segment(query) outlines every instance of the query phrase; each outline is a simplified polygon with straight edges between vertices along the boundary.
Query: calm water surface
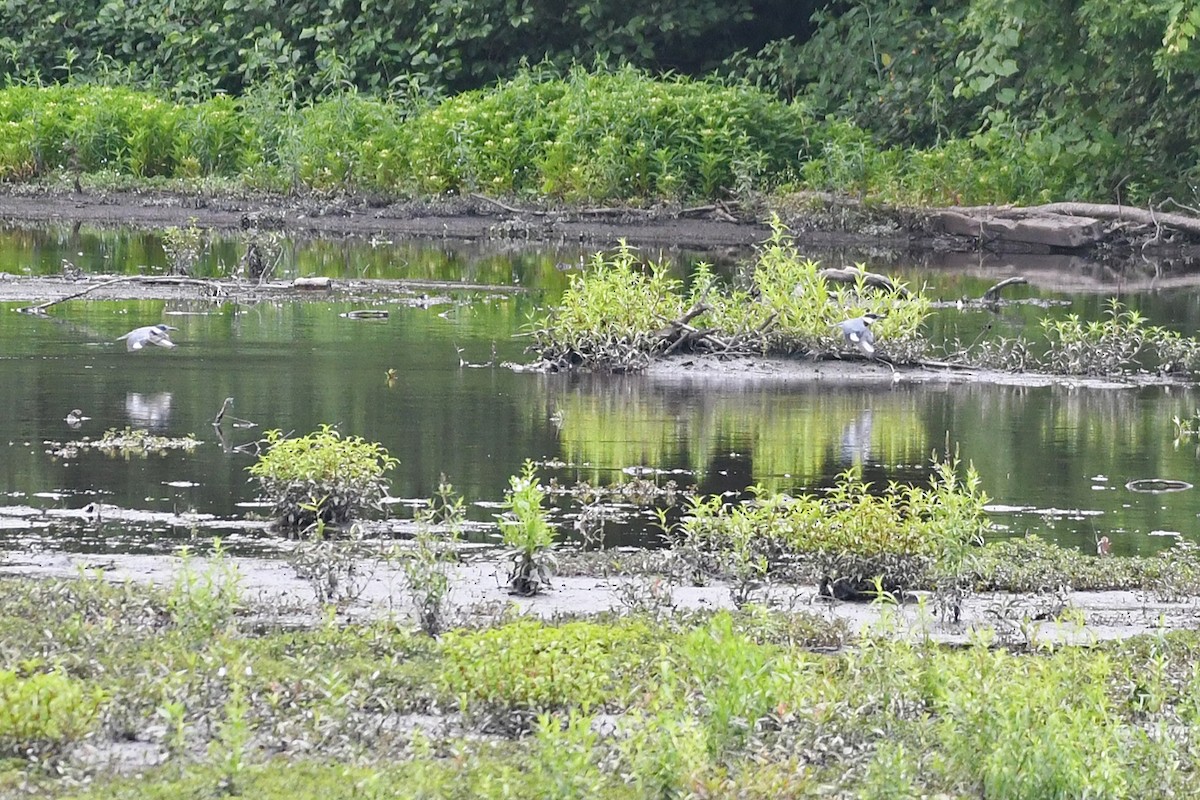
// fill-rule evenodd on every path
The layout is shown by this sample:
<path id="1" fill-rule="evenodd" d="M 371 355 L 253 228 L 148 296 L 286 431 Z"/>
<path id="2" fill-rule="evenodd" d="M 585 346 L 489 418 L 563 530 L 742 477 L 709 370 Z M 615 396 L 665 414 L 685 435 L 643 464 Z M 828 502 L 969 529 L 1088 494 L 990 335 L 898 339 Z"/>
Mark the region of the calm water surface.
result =
<path id="1" fill-rule="evenodd" d="M 198 534 L 165 516 L 186 511 L 214 515 L 239 547 L 263 546 L 262 533 L 239 534 L 238 522 L 258 512 L 246 468 L 254 459 L 231 448 L 255 440 L 263 429 L 306 432 L 326 423 L 386 446 L 401 461 L 391 477 L 394 497 L 428 498 L 444 473 L 466 497 L 476 520 L 487 521 L 525 458 L 545 462 L 543 473 L 564 483 L 624 481 L 641 466 L 655 469 L 654 480 L 698 485 L 705 492 L 736 491 L 754 483 L 791 491 L 816 490 L 856 463 L 874 483 L 926 481 L 930 454 L 950 446 L 978 469 L 993 506 L 998 536 L 1032 532 L 1081 548 L 1108 534 L 1119 553 L 1151 552 L 1179 535 L 1198 540 L 1198 490 L 1159 494 L 1130 491 L 1128 482 L 1155 477 L 1197 483 L 1197 447 L 1173 444 L 1173 416 L 1190 416 L 1200 402 L 1193 390 L 1025 388 L 985 385 L 692 383 L 635 376 L 539 375 L 479 364 L 526 360 L 521 332 L 529 319 L 555 303 L 585 252 L 338 239 L 287 242 L 280 273 L 449 280 L 497 285 L 505 291 L 444 293 L 418 305 L 381 301 L 387 320 L 356 320 L 343 316 L 364 303 L 117 302 L 81 299 L 53 307 L 47 319 L 14 313 L 17 303 L 0 306 L 0 547 L 140 551 L 172 548 Z M 87 272 L 165 271 L 161 241 L 155 235 L 57 227 L 0 229 L 0 269 L 13 274 L 56 274 L 65 260 Z M 1065 301 L 1055 312 L 1097 318 L 1109 296 L 1118 296 L 1157 323 L 1193 335 L 1200 320 L 1200 306 L 1189 275 L 1161 272 L 1149 278 L 1070 272 L 1071 291 L 1032 286 L 1009 295 Z M 128 426 L 174 437 L 192 433 L 204 442 L 194 452 L 126 458 L 86 450 L 66 460 L 50 455 L 53 444 Z M 964 273 L 906 264 L 874 263 L 939 297 L 977 296 L 1006 274 L 1037 274 L 1038 263 Z M 1000 316 L 942 311 L 929 325 L 931 338 L 1035 334 L 1042 308 L 1018 307 Z M 94 501 L 145 511 L 145 523 L 117 526 L 66 515 L 60 524 L 30 528 L 27 509 L 77 510 Z M 177 348 L 128 353 L 115 338 L 134 327 L 164 320 L 177 327 Z M 240 243 L 217 241 L 197 268 L 198 274 L 222 274 L 240 258 Z M 218 440 L 210 423 L 226 397 L 236 398 L 232 414 L 257 423 L 256 429 L 225 428 L 226 442 Z M 617 528 L 610 542 L 652 542 L 653 532 L 637 518 Z M 699 257 L 676 252 L 666 256 L 682 278 Z M 71 430 L 63 418 L 76 407 L 92 418 Z M 840 256 L 812 253 L 831 264 Z"/>

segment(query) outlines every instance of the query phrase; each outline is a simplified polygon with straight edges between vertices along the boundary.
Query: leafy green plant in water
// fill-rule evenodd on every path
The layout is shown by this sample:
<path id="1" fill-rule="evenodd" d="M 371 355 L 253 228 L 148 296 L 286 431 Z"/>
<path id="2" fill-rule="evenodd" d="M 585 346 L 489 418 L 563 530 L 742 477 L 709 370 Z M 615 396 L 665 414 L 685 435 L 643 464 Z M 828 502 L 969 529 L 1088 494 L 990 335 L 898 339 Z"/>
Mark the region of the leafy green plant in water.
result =
<path id="1" fill-rule="evenodd" d="M 555 563 L 551 550 L 554 546 L 555 532 L 543 507 L 544 492 L 538 483 L 536 469 L 532 461 L 526 460 L 522 476 L 512 476 L 504 504 L 505 512 L 498 522 L 504 542 L 512 551 L 513 567 L 508 579 L 509 588 L 513 593 L 526 596 L 536 595 L 549 586 Z"/>
<path id="2" fill-rule="evenodd" d="M 728 571 L 731 557 L 735 566 L 742 557 L 736 554 L 750 546 L 765 559 L 768 572 L 781 569 L 798 559 L 811 565 L 826 592 L 849 596 L 870 592 L 876 577 L 883 576 L 882 586 L 890 591 L 936 580 L 936 574 L 955 574 L 969 548 L 979 542 L 987 524 L 983 508 L 987 501 L 973 467 L 960 479 L 957 460 L 935 461 L 935 474 L 930 487 L 890 485 L 881 492 L 873 494 L 856 467 L 846 471 L 826 497 L 803 496 L 798 498 L 769 493 L 761 487 L 751 487 L 752 500 L 728 507 L 721 497 L 694 500 L 680 528 L 689 549 L 710 554 L 718 571 Z"/>
<path id="3" fill-rule="evenodd" d="M 376 504 L 385 494 L 387 487 L 385 473 L 397 463 L 382 446 L 355 436 L 343 437 L 333 426 L 323 425 L 320 430 L 298 438 L 286 438 L 280 430 L 266 431 L 265 436 L 269 448 L 249 470 L 273 505 L 277 521 L 285 530 L 304 530 L 319 518 L 328 523 L 339 524 L 347 522 L 363 510 Z"/>
<path id="4" fill-rule="evenodd" d="M 761 329 L 767 316 L 774 316 L 775 323 L 766 334 L 763 350 L 784 353 L 816 353 L 840 351 L 842 344 L 836 323 L 871 311 L 883 317 L 874 327 L 880 348 L 897 361 L 911 360 L 924 348 L 917 331 L 929 312 L 929 301 L 918 294 L 909 293 L 900 282 L 893 281 L 894 289 L 888 291 L 867 286 L 861 275 L 856 285 L 832 284 L 823 277 L 818 263 L 800 256 L 786 228 L 776 217 L 772 222 L 772 235 L 760 249 L 751 277 L 754 293 L 760 298 L 758 303 L 734 293 L 721 301 L 721 312 L 730 320 L 746 314 L 739 322 L 717 323 L 723 331 L 732 326 L 745 330 Z"/>
<path id="5" fill-rule="evenodd" d="M 557 309 L 534 333 L 534 347 L 547 362 L 560 367 L 584 366 L 619 371 L 641 368 L 662 345 L 655 332 L 670 320 L 678 319 L 684 312 L 683 298 L 678 293 L 679 283 L 668 276 L 664 267 L 655 264 L 639 267 L 635 250 L 623 243 L 610 258 L 597 252 L 584 275 L 574 276 Z"/>
<path id="6" fill-rule="evenodd" d="M 550 368 L 588 367 L 623 371 L 642 368 L 656 355 L 693 349 L 724 353 L 798 353 L 827 355 L 844 349 L 836 323 L 870 311 L 885 317 L 875 327 L 880 349 L 895 361 L 909 361 L 921 356 L 926 345 L 918 330 L 929 311 L 929 302 L 896 282 L 890 291 L 869 286 L 861 273 L 857 285 L 829 284 L 816 262 L 800 257 L 783 224 L 776 218 L 771 239 L 761 248 L 747 290 L 723 286 L 709 268 L 700 266 L 687 296 L 681 295 L 678 281 L 670 280 L 656 264 L 639 270 L 632 251 L 625 245 L 609 260 L 598 253 L 590 270 L 574 278 L 558 309 L 534 331 L 534 348 Z M 687 347 L 680 331 L 689 331 Z"/>
<path id="7" fill-rule="evenodd" d="M 453 486 L 442 476 L 436 493 L 427 507 L 417 514 L 418 527 L 412 548 L 404 562 L 405 588 L 414 605 L 418 623 L 423 631 L 433 637 L 447 629 L 452 566 L 457 560 L 456 546 L 460 540 L 465 514 L 463 498 L 454 493 Z"/>
<path id="8" fill-rule="evenodd" d="M 171 274 L 190 275 L 193 268 L 199 259 L 207 243 L 207 235 L 197 227 L 194 217 L 186 228 L 170 227 L 162 232 L 162 245 L 169 262 Z"/>
<path id="9" fill-rule="evenodd" d="M 45 757 L 82 738 L 94 728 L 101 708 L 108 698 L 102 690 L 90 687 L 58 670 L 40 672 L 32 662 L 29 669 L 0 670 L 0 757 Z"/>
<path id="10" fill-rule="evenodd" d="M 1082 322 L 1078 316 L 1073 314 L 1062 320 L 1043 319 L 1041 324 L 1049 342 L 1044 364 L 1051 371 L 1064 374 L 1111 375 L 1137 368 L 1146 340 L 1146 319 L 1135 310 L 1126 308 L 1115 298 L 1109 301 L 1105 320 Z"/>
<path id="11" fill-rule="evenodd" d="M 342 536 L 330 537 L 318 503 L 302 504 L 302 509 L 314 515 L 316 521 L 301 533 L 295 547 L 288 556 L 288 561 L 299 576 L 309 582 L 319 603 L 349 604 L 358 599 L 365 588 L 370 577 L 367 570 L 371 557 L 378 554 L 369 545 L 361 525 L 352 524 Z"/>

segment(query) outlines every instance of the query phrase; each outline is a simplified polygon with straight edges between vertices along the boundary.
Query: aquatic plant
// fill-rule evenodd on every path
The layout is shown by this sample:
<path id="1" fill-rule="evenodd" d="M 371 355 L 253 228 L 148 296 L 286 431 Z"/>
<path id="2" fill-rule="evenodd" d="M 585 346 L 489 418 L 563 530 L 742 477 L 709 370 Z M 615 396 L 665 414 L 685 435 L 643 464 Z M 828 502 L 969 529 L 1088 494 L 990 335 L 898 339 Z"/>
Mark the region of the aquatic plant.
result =
<path id="1" fill-rule="evenodd" d="M 119 456 L 126 459 L 136 457 L 145 459 L 151 455 L 164 455 L 172 450 L 182 450 L 190 452 L 203 443 L 191 435 L 176 437 L 169 437 L 153 434 L 145 429 L 135 429 L 128 426 L 122 430 L 108 429 L 100 438 L 75 440 L 63 443 L 55 442 L 45 442 L 52 447 L 47 452 L 57 457 L 68 458 L 77 457 L 80 451 L 86 449 L 96 449 L 111 457 Z"/>
<path id="2" fill-rule="evenodd" d="M 374 563 L 388 555 L 387 551 L 373 545 L 367 538 L 362 526 L 356 523 L 332 537 L 331 528 L 321 516 L 320 504 L 302 504 L 302 509 L 314 514 L 315 522 L 304 530 L 300 539 L 289 553 L 287 560 L 299 577 L 309 582 L 318 603 L 345 606 L 357 600 L 368 585 Z"/>
<path id="3" fill-rule="evenodd" d="M 1120 373 L 1139 366 L 1139 361 L 1146 339 L 1146 318 L 1114 298 L 1109 300 L 1104 319 L 1084 322 L 1074 313 L 1060 320 L 1045 318 L 1040 322 L 1047 337 L 1048 348 L 1043 363 L 1045 368 L 1053 372 L 1067 374 L 1107 375 Z"/>
<path id="4" fill-rule="evenodd" d="M 749 501 L 729 506 L 721 496 L 693 500 L 679 528 L 684 543 L 703 568 L 741 575 L 741 565 L 749 560 L 765 576 L 794 565 L 797 558 L 810 566 L 825 592 L 841 596 L 870 594 L 877 578 L 887 592 L 936 582 L 936 575 L 956 574 L 968 549 L 979 543 L 988 523 L 983 509 L 987 501 L 974 468 L 967 468 L 965 477 L 959 477 L 960 464 L 953 460 L 934 462 L 934 476 L 929 487 L 890 485 L 877 494 L 862 479 L 858 466 L 840 475 L 834 487 L 823 497 L 807 495 L 795 498 L 751 486 Z"/>
<path id="5" fill-rule="evenodd" d="M 581 366 L 612 371 L 629 371 L 644 367 L 652 355 L 662 351 L 666 346 L 656 332 L 670 321 L 683 315 L 684 305 L 679 282 L 669 277 L 663 266 L 653 263 L 642 266 L 634 249 L 623 242 L 614 254 L 595 253 L 585 274 L 573 276 L 558 308 L 534 331 L 534 349 L 547 363 L 564 368 Z"/>
<path id="6" fill-rule="evenodd" d="M 545 493 L 539 485 L 535 465 L 527 459 L 521 476 L 510 476 L 510 486 L 504 502 L 505 511 L 498 521 L 505 545 L 509 547 L 513 566 L 508 579 L 509 588 L 513 593 L 525 596 L 535 595 L 549 587 L 555 563 L 552 551 L 556 534 L 548 519 L 543 504 Z"/>
<path id="7" fill-rule="evenodd" d="M 268 450 L 248 469 L 272 504 L 277 523 L 287 530 L 303 530 L 320 519 L 327 523 L 342 524 L 378 502 L 387 490 L 386 472 L 398 462 L 380 445 L 355 436 L 343 437 L 333 426 L 323 425 L 319 430 L 301 437 L 288 438 L 279 430 L 266 431 L 264 435 Z"/>
<path id="8" fill-rule="evenodd" d="M 877 335 L 887 356 L 898 363 L 917 359 L 926 347 L 918 331 L 929 311 L 929 301 L 892 280 L 888 289 L 869 284 L 861 270 L 855 284 L 835 283 L 811 260 L 800 257 L 784 225 L 775 218 L 771 239 L 760 249 L 747 290 L 722 286 L 709 269 L 701 265 L 687 294 L 654 263 L 640 267 L 632 250 L 624 245 L 609 258 L 597 253 L 588 272 L 574 277 L 558 308 L 533 328 L 533 349 L 550 369 L 586 368 L 625 371 L 643 368 L 654 356 L 679 352 L 703 352 L 725 354 L 773 353 L 830 356 L 842 350 L 835 323 L 871 311 L 885 317 L 877 326 Z"/>

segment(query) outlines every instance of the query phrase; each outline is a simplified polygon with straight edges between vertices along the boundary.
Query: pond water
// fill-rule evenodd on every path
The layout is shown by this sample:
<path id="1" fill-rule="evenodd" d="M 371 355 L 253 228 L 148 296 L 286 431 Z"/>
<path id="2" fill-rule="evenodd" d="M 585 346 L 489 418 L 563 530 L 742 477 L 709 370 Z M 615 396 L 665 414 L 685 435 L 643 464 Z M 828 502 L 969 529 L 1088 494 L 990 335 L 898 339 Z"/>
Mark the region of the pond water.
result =
<path id="1" fill-rule="evenodd" d="M 525 361 L 523 331 L 529 320 L 556 302 L 574 269 L 591 251 L 439 243 L 301 239 L 284 243 L 280 273 L 454 281 L 495 286 L 494 291 L 427 291 L 427 296 L 364 302 L 71 301 L 54 307 L 46 318 L 13 313 L 18 304 L 0 304 L 0 546 L 10 551 L 34 547 L 90 551 L 163 551 L 216 530 L 246 551 L 272 546 L 259 531 L 245 532 L 240 521 L 261 512 L 246 471 L 254 456 L 235 450 L 272 428 L 303 433 L 329 422 L 345 434 L 380 442 L 401 461 L 392 474 L 392 496 L 407 500 L 429 497 L 443 474 L 465 495 L 475 520 L 488 521 L 525 458 L 543 463 L 541 474 L 562 484 L 619 482 L 648 467 L 650 480 L 697 486 L 704 492 L 739 491 L 754 483 L 795 492 L 820 489 L 854 463 L 877 485 L 928 480 L 930 454 L 950 446 L 979 470 L 1000 536 L 1033 533 L 1090 551 L 1096 538 L 1108 534 L 1117 553 L 1152 553 L 1179 535 L 1197 539 L 1198 491 L 1148 492 L 1128 488 L 1132 480 L 1163 479 L 1196 483 L 1197 445 L 1174 443 L 1173 417 L 1190 417 L 1200 400 L 1190 388 L 1103 389 L 890 383 L 847 385 L 765 382 L 695 383 L 638 376 L 552 375 L 516 372 L 500 364 Z M 1135 276 L 1107 275 L 1082 265 L 1047 266 L 1033 259 L 964 268 L 856 256 L 852 259 L 900 276 L 938 298 L 976 297 L 1006 274 L 1027 274 L 1035 281 L 1005 296 L 1062 301 L 1052 312 L 1099 318 L 1108 297 L 1117 296 L 1156 323 L 1193 335 L 1200 324 L 1200 304 L 1191 274 L 1161 264 Z M 49 226 L 0 229 L 0 262 L 9 274 L 59 274 L 65 261 L 88 273 L 165 272 L 162 240 L 155 234 Z M 168 436 L 193 434 L 203 442 L 192 451 L 123 458 L 88 449 L 66 458 L 50 454 L 56 444 L 129 426 Z M 1035 334 L 1044 309 L 1019 305 L 1000 316 L 946 309 L 930 321 L 930 337 Z M 161 321 L 176 326 L 176 348 L 127 352 L 116 337 L 135 327 Z M 221 275 L 241 257 L 241 243 L 233 238 L 216 242 L 195 272 Z M 646 512 L 613 527 L 609 544 L 654 543 L 656 534 Z M 80 512 L 93 501 L 144 511 L 144 521 L 115 525 Z M 225 426 L 223 443 L 210 424 L 226 396 L 236 399 L 230 414 L 257 424 L 256 429 Z M 677 252 L 665 255 L 682 277 L 703 256 Z M 217 518 L 199 530 L 179 521 L 183 511 Z M 352 319 L 346 313 L 367 308 L 389 312 L 386 319 Z M 47 525 L 29 523 L 33 509 L 62 511 Z M 76 407 L 90 417 L 76 430 L 63 419 Z M 750 254 L 726 254 L 717 261 L 728 271 Z M 846 254 L 813 252 L 824 264 L 842 264 Z M 393 513 L 412 515 L 402 502 Z"/>

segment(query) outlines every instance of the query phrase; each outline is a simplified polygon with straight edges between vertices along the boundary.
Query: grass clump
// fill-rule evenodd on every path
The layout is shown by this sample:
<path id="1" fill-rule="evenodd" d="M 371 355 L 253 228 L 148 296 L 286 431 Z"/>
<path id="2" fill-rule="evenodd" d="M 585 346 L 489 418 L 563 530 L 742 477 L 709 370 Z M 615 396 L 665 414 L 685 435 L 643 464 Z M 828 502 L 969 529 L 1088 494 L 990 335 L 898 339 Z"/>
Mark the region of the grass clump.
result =
<path id="1" fill-rule="evenodd" d="M 301 531 L 320 521 L 336 525 L 348 522 L 360 512 L 376 504 L 384 496 L 388 485 L 384 474 L 398 462 L 381 446 L 354 436 L 344 437 L 330 425 L 323 425 L 320 430 L 298 438 L 286 438 L 281 431 L 273 430 L 265 432 L 268 449 L 249 470 L 273 505 L 273 510 L 278 524 L 286 530 Z"/>
<path id="2" fill-rule="evenodd" d="M 752 487 L 750 501 L 730 506 L 720 497 L 695 499 L 680 527 L 687 549 L 700 555 L 706 568 L 723 574 L 732 564 L 734 577 L 740 577 L 739 566 L 749 561 L 757 564 L 760 576 L 790 569 L 815 572 L 824 593 L 850 597 L 880 589 L 895 591 L 937 581 L 937 575 L 956 575 L 967 549 L 979 543 L 987 525 L 984 509 L 987 500 L 975 471 L 969 467 L 964 478 L 957 476 L 957 463 L 938 461 L 930 487 L 889 485 L 882 493 L 871 493 L 856 467 L 842 474 L 824 498 L 807 495 L 795 498 Z"/>
<path id="3" fill-rule="evenodd" d="M 58 670 L 40 671 L 35 662 L 25 664 L 20 670 L 0 670 L 0 756 L 31 757 L 41 758 L 59 751 L 66 746 L 80 740 L 95 728 L 106 693 Z"/>

